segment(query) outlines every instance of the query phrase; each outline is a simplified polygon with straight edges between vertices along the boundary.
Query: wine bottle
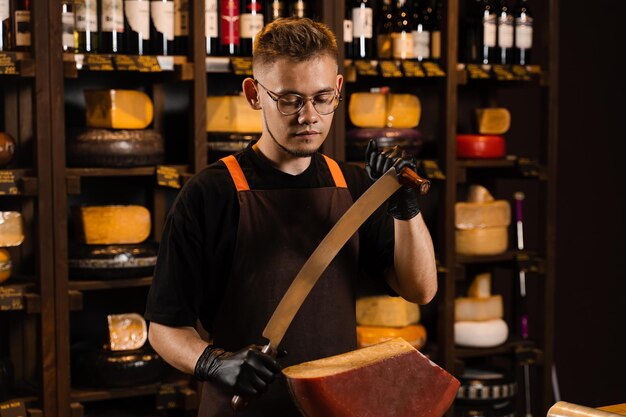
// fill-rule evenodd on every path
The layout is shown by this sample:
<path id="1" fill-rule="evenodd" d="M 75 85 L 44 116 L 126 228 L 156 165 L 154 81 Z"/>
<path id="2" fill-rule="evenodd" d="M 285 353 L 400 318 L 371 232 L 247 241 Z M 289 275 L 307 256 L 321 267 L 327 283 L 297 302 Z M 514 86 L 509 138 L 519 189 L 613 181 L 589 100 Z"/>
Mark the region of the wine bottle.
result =
<path id="1" fill-rule="evenodd" d="M 353 36 L 353 57 L 359 59 L 373 59 L 373 12 L 371 0 L 354 0 L 352 8 Z"/>
<path id="2" fill-rule="evenodd" d="M 285 7 L 285 2 L 282 0 L 271 0 L 266 2 L 266 13 L 265 11 L 266 24 L 271 22 L 279 18 L 285 17 L 286 8 Z"/>
<path id="3" fill-rule="evenodd" d="M 413 47 L 413 57 L 420 61 L 426 60 L 430 58 L 430 38 L 429 21 L 432 10 L 429 0 L 421 0 L 419 1 L 413 1 L 413 20 L 412 35 Z"/>
<path id="4" fill-rule="evenodd" d="M 383 0 L 380 9 L 380 15 L 376 31 L 377 37 L 377 55 L 379 59 L 388 59 L 392 57 L 392 36 L 394 24 L 394 12 L 392 0 Z"/>
<path id="5" fill-rule="evenodd" d="M 189 0 L 174 0 L 174 44 L 175 54 L 180 55 L 187 55 L 189 39 Z"/>
<path id="6" fill-rule="evenodd" d="M 241 55 L 248 56 L 252 56 L 253 44 L 256 34 L 263 28 L 264 21 L 262 0 L 242 0 L 240 7 L 240 51 Z"/>
<path id="7" fill-rule="evenodd" d="M 239 55 L 240 51 L 240 37 L 239 32 L 240 26 L 239 22 L 240 16 L 239 2 L 235 0 L 220 0 L 220 33 L 221 55 L 228 56 L 232 56 Z"/>
<path id="8" fill-rule="evenodd" d="M 441 27 L 443 7 L 443 0 L 436 0 L 435 6 L 433 12 L 430 22 L 431 27 L 430 28 L 431 40 L 430 44 L 431 48 L 431 59 L 436 62 L 439 62 L 441 59 Z"/>
<path id="9" fill-rule="evenodd" d="M 78 51 L 81 52 L 92 53 L 98 51 L 98 33 L 97 4 L 97 0 L 75 0 L 75 18 L 76 30 L 78 34 Z"/>
<path id="10" fill-rule="evenodd" d="M 492 0 L 482 0 L 479 11 L 480 11 L 480 20 L 482 32 L 482 42 L 479 54 L 479 59 L 482 64 L 489 64 L 497 62 L 496 58 L 497 52 L 497 18 L 495 8 Z"/>
<path id="11" fill-rule="evenodd" d="M 157 55 L 174 55 L 174 4 L 173 0 L 152 0 L 150 3 L 150 31 L 151 53 Z"/>
<path id="12" fill-rule="evenodd" d="M 396 9 L 394 29 L 392 35 L 392 56 L 396 59 L 412 59 L 414 50 L 413 46 L 414 42 L 413 40 L 412 23 L 413 16 L 411 12 L 411 6 L 407 0 L 397 0 L 396 5 Z"/>
<path id="13" fill-rule="evenodd" d="M 123 52 L 124 24 L 124 5 L 123 0 L 100 0 L 100 44 L 98 50 L 105 53 L 119 53 Z"/>
<path id="14" fill-rule="evenodd" d="M 528 5 L 528 0 L 518 0 L 514 12 L 515 31 L 514 42 L 514 62 L 521 65 L 528 65 L 530 64 L 533 39 L 533 15 Z"/>
<path id="15" fill-rule="evenodd" d="M 63 0 L 61 4 L 62 32 L 62 47 L 64 52 L 74 52 L 78 49 L 75 40 L 75 22 L 74 3 L 70 0 Z M 4 1 L 0 0 L 0 4 Z"/>
<path id="16" fill-rule="evenodd" d="M 219 21 L 218 16 L 218 6 L 217 4 L 218 0 L 205 0 L 205 39 L 206 55 L 214 55 L 218 54 L 219 27 L 218 24 Z"/>
<path id="17" fill-rule="evenodd" d="M 343 24 L 343 29 L 344 51 L 344 59 L 353 59 L 353 22 L 352 22 L 350 9 L 346 6 L 345 13 Z"/>
<path id="18" fill-rule="evenodd" d="M 500 0 L 500 3 L 498 11 L 498 31 L 497 40 L 498 44 L 497 53 L 500 64 L 513 64 L 514 30 L 514 18 L 507 4 L 506 0 Z"/>
<path id="19" fill-rule="evenodd" d="M 460 40 L 460 44 L 459 51 L 461 56 L 460 61 L 474 64 L 481 63 L 480 54 L 482 46 L 482 18 L 480 14 L 481 5 L 483 0 L 466 0 L 466 6 L 463 20 L 461 21 Z"/>
<path id="20" fill-rule="evenodd" d="M 150 2 L 147 0 L 124 0 L 125 22 L 125 40 L 126 52 L 130 54 L 144 55 L 149 53 L 150 29 Z"/>
<path id="21" fill-rule="evenodd" d="M 308 12 L 307 8 L 307 4 L 305 0 L 295 0 L 291 2 L 290 13 L 290 15 L 296 17 L 307 17 Z"/>
<path id="22" fill-rule="evenodd" d="M 10 33 L 11 27 L 11 12 L 9 2 L 9 0 L 0 0 L 0 51 L 6 51 L 11 49 L 11 37 Z"/>

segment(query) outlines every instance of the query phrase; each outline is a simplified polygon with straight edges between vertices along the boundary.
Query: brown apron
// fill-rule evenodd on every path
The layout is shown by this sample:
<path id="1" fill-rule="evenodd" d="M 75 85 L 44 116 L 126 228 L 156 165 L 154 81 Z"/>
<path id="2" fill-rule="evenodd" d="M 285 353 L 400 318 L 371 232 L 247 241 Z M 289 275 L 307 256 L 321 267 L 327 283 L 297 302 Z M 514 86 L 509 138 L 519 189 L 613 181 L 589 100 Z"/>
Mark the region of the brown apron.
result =
<path id="1" fill-rule="evenodd" d="M 235 157 L 231 156 L 223 159 L 237 188 L 240 214 L 232 271 L 220 306 L 213 323 L 213 343 L 229 351 L 237 351 L 251 344 L 265 343 L 261 335 L 272 313 L 303 264 L 332 227 L 353 202 L 341 170 L 335 161 L 325 156 L 336 187 L 277 190 L 251 190 Z M 339 253 L 324 273 L 303 304 L 286 333 L 280 347 L 287 351 L 287 356 L 278 360 L 282 367 L 350 351 L 356 349 L 355 294 L 355 282 L 358 258 L 358 239 L 356 234 Z M 281 375 L 261 397 L 251 400 L 245 409 L 235 414 L 230 406 L 231 397 L 210 383 L 203 384 L 199 416 L 276 417 L 300 415 L 290 399 L 285 380 Z"/>

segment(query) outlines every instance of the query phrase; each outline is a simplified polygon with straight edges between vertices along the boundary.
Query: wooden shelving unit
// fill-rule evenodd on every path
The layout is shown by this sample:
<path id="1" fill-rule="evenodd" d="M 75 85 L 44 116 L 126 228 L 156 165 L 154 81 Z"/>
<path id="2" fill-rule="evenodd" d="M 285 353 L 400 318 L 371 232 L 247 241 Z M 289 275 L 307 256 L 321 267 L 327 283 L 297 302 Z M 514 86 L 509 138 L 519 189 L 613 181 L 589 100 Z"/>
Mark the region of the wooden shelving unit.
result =
<path id="1" fill-rule="evenodd" d="M 32 393 L 12 397 L 22 400 L 31 417 L 83 416 L 92 403 L 151 396 L 161 400 L 173 389 L 175 407 L 189 412 L 197 401 L 194 384 L 184 380 L 120 390 L 80 389 L 71 385 L 71 341 L 77 318 L 94 313 L 93 297 L 111 293 L 123 299 L 125 293 L 147 291 L 151 277 L 113 281 L 72 279 L 68 266 L 69 223 L 68 212 L 72 205 L 97 193 L 94 184 L 109 184 L 140 188 L 153 214 L 152 238 L 159 240 L 167 210 L 178 187 L 208 164 L 206 125 L 206 93 L 215 93 L 239 84 L 250 60 L 206 57 L 204 50 L 204 0 L 190 0 L 190 46 L 188 55 L 161 59 L 159 70 L 148 71 L 88 68 L 89 57 L 62 53 L 61 0 L 51 0 L 33 5 L 33 53 L 14 55 L 16 74 L 0 74 L 0 87 L 4 106 L 3 129 L 16 137 L 21 148 L 33 149 L 30 155 L 21 154 L 18 161 L 0 171 L 14 175 L 16 193 L 0 195 L 0 210 L 16 209 L 23 213 L 29 234 L 23 246 L 13 251 L 17 270 L 28 278 L 26 284 L 7 282 L 22 293 L 22 308 L 11 311 L 10 327 L 7 313 L 0 311 L 0 329 L 10 328 L 10 355 L 15 361 L 17 379 L 32 387 Z M 346 75 L 345 102 L 339 107 L 323 151 L 337 160 L 346 160 L 347 103 L 350 93 L 384 85 L 406 92 L 415 92 L 426 105 L 421 124 L 435 145 L 424 159 L 436 162 L 434 189 L 426 205 L 434 215 L 427 219 L 436 245 L 439 276 L 439 290 L 429 325 L 435 336 L 427 343 L 430 357 L 448 370 L 457 372 L 469 361 L 496 357 L 514 360 L 520 354 L 534 355 L 533 414 L 544 415 L 551 402 L 551 369 L 554 359 L 555 202 L 556 172 L 558 65 L 558 0 L 532 2 L 541 26 L 536 42 L 538 66 L 522 70 L 490 68 L 485 79 L 458 59 L 459 22 L 463 0 L 444 0 L 442 59 L 436 71 L 428 67 L 423 76 L 409 76 L 402 64 L 395 75 L 386 77 L 395 61 L 376 66 L 376 74 L 364 75 L 365 64 L 340 58 L 340 71 Z M 176 160 L 167 160 L 163 166 L 179 172 L 179 178 L 170 184 L 158 184 L 159 166 L 124 169 L 67 166 L 66 145 L 69 136 L 67 96 L 89 85 L 113 86 L 119 85 L 140 85 L 152 94 L 155 102 L 155 130 L 167 129 L 167 118 L 163 109 L 168 87 L 174 84 L 187 100 L 185 118 L 176 138 L 165 138 L 178 146 Z M 530 261 L 535 317 L 539 317 L 529 342 L 512 338 L 502 346 L 486 349 L 457 348 L 454 343 L 454 301 L 476 267 L 508 270 L 513 279 L 521 263 Z M 459 197 L 459 188 L 477 181 L 522 181 L 532 194 L 537 225 L 529 235 L 533 243 L 531 250 L 484 257 L 459 257 L 455 251 L 454 205 Z M 466 115 L 468 95 L 487 106 L 515 99 L 517 90 L 534 92 L 521 98 L 528 105 L 542 110 L 513 125 L 514 155 L 498 160 L 460 160 L 456 158 L 456 137 L 460 120 Z M 326 23 L 342 38 L 345 2 L 325 0 L 314 3 L 312 14 Z M 538 126 L 528 137 L 540 145 L 526 147 L 520 138 L 528 132 L 519 126 L 525 123 Z M 510 70 L 520 78 L 503 79 L 503 70 Z M 20 352 L 26 342 L 30 347 Z"/>

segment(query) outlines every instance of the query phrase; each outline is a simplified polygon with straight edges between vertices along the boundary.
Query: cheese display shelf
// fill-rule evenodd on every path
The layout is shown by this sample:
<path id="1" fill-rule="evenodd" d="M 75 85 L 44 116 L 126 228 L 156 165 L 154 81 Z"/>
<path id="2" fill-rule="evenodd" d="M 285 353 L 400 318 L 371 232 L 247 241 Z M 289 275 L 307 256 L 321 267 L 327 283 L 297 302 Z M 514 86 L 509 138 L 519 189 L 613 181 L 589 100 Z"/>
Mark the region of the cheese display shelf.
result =
<path id="1" fill-rule="evenodd" d="M 479 64 L 457 63 L 456 79 L 459 85 L 466 85 L 472 83 L 505 83 L 512 85 L 526 86 L 531 84 L 540 85 L 546 84 L 549 73 L 537 65 L 521 65 Z"/>
<path id="2" fill-rule="evenodd" d="M 35 285 L 31 283 L 13 283 L 16 281 L 16 277 L 11 277 L 11 283 L 6 285 L 0 285 L 0 312 L 18 311 L 22 311 L 28 314 L 36 314 L 41 312 L 41 296 L 35 292 L 36 290 Z"/>
<path id="3" fill-rule="evenodd" d="M 459 358 L 474 358 L 504 355 L 511 355 L 516 353 L 521 350 L 532 350 L 536 349 L 534 342 L 528 341 L 521 341 L 523 340 L 515 341 L 511 340 L 499 346 L 487 348 L 464 348 L 456 347 L 456 356 Z"/>
<path id="4" fill-rule="evenodd" d="M 68 285 L 70 289 L 78 291 L 101 290 L 105 290 L 119 288 L 144 287 L 149 287 L 152 281 L 152 277 L 147 277 L 130 279 L 110 280 L 71 280 Z"/>
<path id="5" fill-rule="evenodd" d="M 477 177 L 485 178 L 492 177 L 508 178 L 529 179 L 536 179 L 545 182 L 548 178 L 548 170 L 546 166 L 538 163 L 536 160 L 510 155 L 502 159 L 459 159 L 457 163 L 457 181 L 462 183 L 467 182 L 472 178 Z"/>
<path id="6" fill-rule="evenodd" d="M 0 197 L 7 196 L 36 196 L 38 192 L 38 180 L 31 169 L 21 169 L 0 169 Z"/>
<path id="7" fill-rule="evenodd" d="M 63 57 L 64 67 L 63 69 L 65 78 L 76 78 L 90 73 L 136 73 L 181 81 L 191 81 L 193 77 L 192 65 L 188 61 L 186 56 L 165 56 L 145 55 L 107 54 L 77 54 L 66 53 Z"/>
<path id="8" fill-rule="evenodd" d="M 31 53 L 27 52 L 5 51 L 0 51 L 0 85 L 4 82 L 14 82 L 16 77 L 33 78 L 35 75 L 35 62 Z"/>
<path id="9" fill-rule="evenodd" d="M 173 392 L 189 398 L 193 402 L 196 392 L 190 386 L 188 381 L 183 380 L 178 381 L 137 386 L 129 388 L 107 389 L 72 389 L 71 394 L 71 400 L 77 402 L 83 403 L 96 401 L 120 399 L 124 398 L 145 396 L 152 395 L 162 395 Z M 191 407 L 191 404 L 186 406 Z"/>

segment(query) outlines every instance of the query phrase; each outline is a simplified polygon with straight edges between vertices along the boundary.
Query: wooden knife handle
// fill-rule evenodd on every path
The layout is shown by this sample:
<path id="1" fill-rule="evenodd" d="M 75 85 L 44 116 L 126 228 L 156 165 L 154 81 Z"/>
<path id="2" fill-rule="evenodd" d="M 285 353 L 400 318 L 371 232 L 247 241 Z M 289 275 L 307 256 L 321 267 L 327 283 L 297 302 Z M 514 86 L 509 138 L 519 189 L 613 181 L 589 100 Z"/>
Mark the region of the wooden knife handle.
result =
<path id="1" fill-rule="evenodd" d="M 231 405 L 234 410 L 241 410 L 246 407 L 248 403 L 248 399 L 242 396 L 236 395 L 231 399 Z M 275 357 L 276 355 L 276 350 L 272 348 L 271 344 L 267 343 L 261 350 L 262 353 L 269 354 Z"/>
<path id="2" fill-rule="evenodd" d="M 430 181 L 422 178 L 414 171 L 408 167 L 404 167 L 401 171 L 398 177 L 401 184 L 410 187 L 417 189 L 419 193 L 423 195 L 427 194 L 430 188 Z"/>

